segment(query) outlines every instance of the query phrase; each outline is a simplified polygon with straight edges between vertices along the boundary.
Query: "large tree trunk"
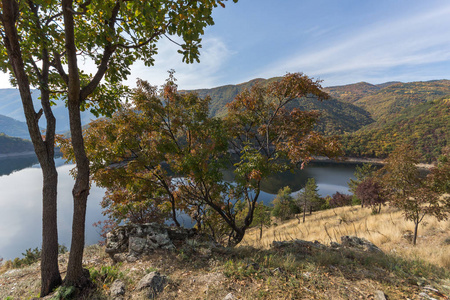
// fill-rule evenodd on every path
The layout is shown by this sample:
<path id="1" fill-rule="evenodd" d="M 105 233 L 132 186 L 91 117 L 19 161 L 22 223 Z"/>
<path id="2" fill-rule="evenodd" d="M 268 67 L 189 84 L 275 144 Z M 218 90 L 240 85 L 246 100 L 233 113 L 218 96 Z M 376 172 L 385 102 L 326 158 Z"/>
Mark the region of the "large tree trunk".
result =
<path id="1" fill-rule="evenodd" d="M 20 94 L 29 132 L 34 148 L 36 154 L 42 168 L 43 178 L 43 208 L 41 270 L 41 297 L 47 295 L 57 286 L 61 284 L 61 278 L 58 266 L 58 246 L 57 223 L 57 173 L 54 161 L 54 145 L 55 121 L 48 104 L 48 107 L 44 104 L 48 100 L 48 90 L 43 92 L 42 104 L 47 120 L 47 134 L 45 142 L 42 138 L 38 124 L 39 116 L 36 112 L 33 105 L 28 77 L 26 73 L 15 22 L 15 17 L 19 16 L 18 6 L 15 1 L 3 0 L 3 12 L 2 21 L 5 32 L 3 37 L 3 41 L 7 51 Z M 43 82 L 49 78 L 44 75 Z"/>
<path id="2" fill-rule="evenodd" d="M 89 162 L 85 152 L 81 126 L 79 104 L 70 102 L 70 97 L 68 106 L 69 110 L 70 125 L 72 138 L 72 144 L 76 160 L 77 175 L 75 184 L 72 191 L 73 196 L 74 206 L 72 229 L 72 237 L 67 274 L 65 280 L 66 285 L 82 287 L 88 283 L 88 278 L 85 278 L 83 271 L 82 264 L 83 253 L 85 241 L 85 218 L 86 214 L 87 200 L 89 193 L 89 174 L 90 176 Z"/>
<path id="3" fill-rule="evenodd" d="M 74 204 L 74 208 L 72 226 L 72 238 L 67 273 L 65 280 L 65 284 L 70 286 L 83 287 L 89 282 L 88 276 L 83 272 L 82 263 L 83 254 L 85 239 L 85 221 L 87 202 L 90 187 L 89 184 L 89 161 L 85 152 L 80 113 L 80 106 L 81 102 L 80 97 L 80 82 L 75 41 L 74 28 L 73 9 L 72 4 L 73 0 L 62 0 L 62 7 L 66 37 L 66 50 L 68 70 L 68 107 L 72 145 L 74 153 L 77 171 L 76 180 L 72 191 Z"/>
<path id="4" fill-rule="evenodd" d="M 53 157 L 47 157 L 47 167 L 41 161 L 41 165 L 43 172 L 43 202 L 42 225 L 43 230 L 42 235 L 41 271 L 41 297 L 45 296 L 52 292 L 62 282 L 58 266 L 58 243 L 57 220 L 57 189 L 58 175 L 55 166 Z"/>

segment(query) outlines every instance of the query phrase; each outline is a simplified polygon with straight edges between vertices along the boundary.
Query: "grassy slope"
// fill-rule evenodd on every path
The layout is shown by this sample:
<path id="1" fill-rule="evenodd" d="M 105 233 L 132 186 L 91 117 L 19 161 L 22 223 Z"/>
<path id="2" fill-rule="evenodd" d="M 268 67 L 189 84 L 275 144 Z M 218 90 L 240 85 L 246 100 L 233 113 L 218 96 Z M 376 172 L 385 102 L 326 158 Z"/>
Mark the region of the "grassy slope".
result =
<path id="1" fill-rule="evenodd" d="M 96 288 L 83 295 L 77 295 L 78 299 L 108 299 L 109 288 L 114 279 L 121 278 L 127 285 L 125 299 L 146 299 L 145 294 L 134 290 L 141 277 L 152 271 L 158 271 L 168 277 L 168 284 L 157 299 L 223 299 L 229 292 L 239 299 L 373 299 L 376 291 L 381 290 L 391 299 L 419 299 L 419 294 L 424 292 L 437 299 L 446 299 L 425 287 L 434 287 L 442 295 L 450 293 L 450 279 L 448 269 L 450 265 L 450 245 L 444 245 L 443 240 L 449 237 L 450 221 L 438 223 L 431 219 L 426 219 L 419 232 L 418 247 L 413 247 L 403 237 L 404 232 L 411 229 L 413 225 L 403 221 L 400 212 L 385 208 L 380 215 L 371 215 L 370 210 L 353 207 L 347 207 L 315 213 L 307 218 L 306 224 L 299 224 L 296 218 L 265 230 L 261 241 L 257 237 L 259 233 L 256 229 L 250 230 L 242 246 L 235 249 L 210 250 L 202 247 L 201 243 L 193 242 L 174 252 L 157 252 L 140 261 L 112 266 L 111 261 L 100 246 L 91 246 L 86 249 L 84 263 L 92 272 L 105 274 L 97 277 Z M 305 251 L 290 248 L 278 249 L 269 249 L 269 244 L 274 240 L 285 240 L 298 238 L 308 240 L 318 240 L 325 244 L 347 234 L 365 237 L 379 246 L 387 255 L 372 255 L 351 250 L 331 251 L 316 251 L 312 249 Z M 35 265 L 22 269 L 9 271 L 0 276 L 0 298 L 29 299 L 39 292 L 39 265 Z M 68 255 L 60 256 L 60 267 L 64 273 Z"/>

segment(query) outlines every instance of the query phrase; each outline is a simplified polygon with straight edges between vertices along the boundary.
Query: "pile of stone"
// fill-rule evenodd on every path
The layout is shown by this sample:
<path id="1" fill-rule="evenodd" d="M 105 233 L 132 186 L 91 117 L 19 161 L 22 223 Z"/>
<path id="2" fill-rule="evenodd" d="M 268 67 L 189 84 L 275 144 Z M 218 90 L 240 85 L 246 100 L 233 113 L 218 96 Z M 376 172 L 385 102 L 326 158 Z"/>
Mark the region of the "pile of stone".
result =
<path id="1" fill-rule="evenodd" d="M 133 262 L 139 259 L 142 255 L 149 254 L 154 251 L 159 249 L 166 250 L 174 250 L 184 243 L 188 239 L 193 238 L 196 234 L 195 229 L 178 228 L 156 223 L 149 223 L 147 224 L 132 224 L 118 227 L 107 234 L 106 245 L 106 251 L 114 262 L 126 261 Z"/>

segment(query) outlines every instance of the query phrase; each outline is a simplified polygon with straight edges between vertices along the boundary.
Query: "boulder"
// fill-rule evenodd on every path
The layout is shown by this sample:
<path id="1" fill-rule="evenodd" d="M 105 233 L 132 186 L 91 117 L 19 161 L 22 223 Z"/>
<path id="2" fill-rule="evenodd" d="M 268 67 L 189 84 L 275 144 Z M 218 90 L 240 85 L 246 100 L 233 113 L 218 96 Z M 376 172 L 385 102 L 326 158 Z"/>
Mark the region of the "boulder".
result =
<path id="1" fill-rule="evenodd" d="M 110 292 L 111 298 L 116 299 L 123 299 L 123 297 L 122 297 L 125 293 L 125 283 L 120 280 L 115 280 L 112 284 L 110 290 Z"/>
<path id="2" fill-rule="evenodd" d="M 166 276 L 161 276 L 159 272 L 151 272 L 142 278 L 138 284 L 136 288 L 139 291 L 143 290 L 147 290 L 148 292 L 148 297 L 151 299 L 155 299 L 158 294 L 162 292 L 167 282 Z"/>

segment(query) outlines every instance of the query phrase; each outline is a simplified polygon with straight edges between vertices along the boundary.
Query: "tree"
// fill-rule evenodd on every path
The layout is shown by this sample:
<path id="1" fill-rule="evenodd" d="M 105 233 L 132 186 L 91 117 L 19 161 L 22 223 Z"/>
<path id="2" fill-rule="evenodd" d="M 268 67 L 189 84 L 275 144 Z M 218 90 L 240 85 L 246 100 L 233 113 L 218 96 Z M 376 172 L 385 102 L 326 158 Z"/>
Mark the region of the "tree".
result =
<path id="1" fill-rule="evenodd" d="M 305 188 L 298 193 L 296 200 L 297 206 L 302 209 L 303 215 L 303 223 L 305 222 L 306 214 L 307 210 L 311 214 L 313 210 L 318 210 L 323 206 L 323 202 L 318 193 L 318 187 L 314 178 L 308 178 Z"/>
<path id="2" fill-rule="evenodd" d="M 367 164 L 365 163 L 361 166 L 356 166 L 356 169 L 354 175 L 357 179 L 351 179 L 348 183 L 349 188 L 353 195 L 356 195 L 356 191 L 360 183 L 364 181 L 366 179 L 372 177 L 372 176 L 376 170 L 376 168 L 371 164 Z M 359 199 L 361 202 L 361 207 L 364 207 L 365 203 L 364 202 L 360 197 Z"/>
<path id="3" fill-rule="evenodd" d="M 291 194 L 291 189 L 287 186 L 279 190 L 276 197 L 273 201 L 272 215 L 276 217 L 281 220 L 286 220 L 292 218 L 295 214 L 300 213 L 300 209 L 296 204 Z"/>
<path id="4" fill-rule="evenodd" d="M 381 185 L 376 181 L 372 178 L 366 178 L 365 180 L 359 183 L 357 187 L 355 192 L 356 196 L 360 199 L 363 204 L 372 208 L 373 213 L 380 213 L 382 205 L 385 205 L 386 199 L 383 194 L 383 190 Z"/>
<path id="5" fill-rule="evenodd" d="M 352 197 L 349 195 L 338 192 L 332 195 L 333 196 L 329 199 L 329 203 L 330 207 L 341 207 L 351 205 L 352 201 Z"/>
<path id="6" fill-rule="evenodd" d="M 251 88 L 240 93 L 232 102 L 227 105 L 228 113 L 225 119 L 230 136 L 230 150 L 236 162 L 234 171 L 236 184 L 235 188 L 242 197 L 249 209 L 244 224 L 241 228 L 234 228 L 233 238 L 236 245 L 243 238 L 245 231 L 252 222 L 254 210 L 260 193 L 261 181 L 272 174 L 299 167 L 303 167 L 311 160 L 313 155 L 322 155 L 330 157 L 334 157 L 341 154 L 338 142 L 333 138 L 325 138 L 314 130 L 320 114 L 318 111 L 303 111 L 297 108 L 290 109 L 286 107 L 297 98 L 309 98 L 315 100 L 322 100 L 327 98 L 327 94 L 321 90 L 320 83 L 300 73 L 286 74 L 281 80 L 267 84 L 266 86 L 256 85 Z"/>
<path id="7" fill-rule="evenodd" d="M 440 181 L 431 175 L 426 178 L 420 177 L 419 171 L 417 166 L 418 160 L 418 155 L 410 145 L 404 145 L 394 150 L 392 154 L 387 158 L 385 166 L 379 171 L 383 174 L 382 183 L 384 188 L 391 201 L 390 204 L 402 210 L 406 220 L 410 220 L 414 222 L 414 233 L 413 244 L 416 245 L 417 236 L 419 224 L 421 223 L 426 215 L 430 215 L 434 217 L 439 221 L 447 219 L 450 206 L 450 202 L 446 196 L 441 198 L 441 194 L 433 188 Z"/>
<path id="8" fill-rule="evenodd" d="M 53 123 L 50 111 L 50 101 L 46 100 L 46 90 L 55 97 L 62 96 L 66 101 L 69 113 L 71 137 L 77 171 L 75 184 L 73 189 L 74 209 L 71 249 L 65 282 L 69 285 L 81 286 L 85 280 L 82 267 L 86 205 L 89 192 L 89 162 L 85 153 L 80 116 L 80 110 L 88 109 L 97 114 L 109 114 L 120 105 L 119 98 L 128 90 L 119 83 L 130 74 L 130 65 L 139 58 L 148 66 L 152 65 L 157 52 L 156 43 L 160 38 L 170 35 L 180 36 L 184 41 L 179 51 L 183 56 L 183 61 L 190 63 L 198 60 L 201 37 L 204 27 L 214 24 L 211 15 L 212 9 L 218 5 L 224 6 L 223 0 L 183 1 L 126 1 L 118 0 L 73 2 L 73 0 L 27 1 L 3 0 L 1 9 L 2 59 L 10 63 L 1 65 L 3 70 L 9 69 L 20 91 L 30 133 L 37 154 L 48 161 L 53 157 Z M 51 242 L 44 237 L 43 248 L 51 248 L 44 254 L 42 270 L 46 270 L 48 265 L 57 265 L 54 242 L 56 227 L 56 196 L 49 196 L 54 190 L 56 175 L 49 161 L 49 169 L 43 169 L 45 180 L 49 180 L 48 186 L 51 191 L 44 191 L 44 213 L 48 207 L 50 216 L 44 219 L 51 223 Z M 31 101 L 30 84 L 37 85 L 44 96 L 43 108 L 48 124 L 46 140 L 41 139 L 37 121 L 43 112 L 36 112 Z M 55 267 L 49 267 L 51 275 L 43 272 L 41 297 L 47 294 L 59 283 L 60 278 Z M 95 74 L 91 75 L 81 69 L 80 60 L 92 61 L 97 67 Z M 42 67 L 38 68 L 38 62 L 42 62 Z"/>

